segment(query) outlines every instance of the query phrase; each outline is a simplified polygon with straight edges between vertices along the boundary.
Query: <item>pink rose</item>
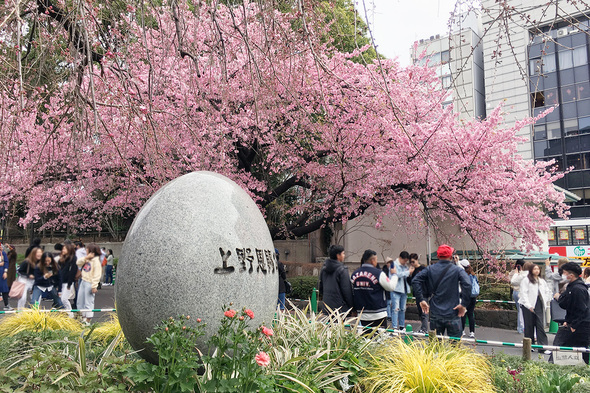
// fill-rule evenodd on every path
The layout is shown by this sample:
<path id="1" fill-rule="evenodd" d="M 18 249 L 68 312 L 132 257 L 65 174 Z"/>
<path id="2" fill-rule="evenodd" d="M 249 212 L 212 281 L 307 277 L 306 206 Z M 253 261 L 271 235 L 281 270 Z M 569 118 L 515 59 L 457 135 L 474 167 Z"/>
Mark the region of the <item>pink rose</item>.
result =
<path id="1" fill-rule="evenodd" d="M 251 319 L 254 319 L 254 314 L 252 310 L 248 309 L 247 309 L 244 311 L 247 316 Z"/>
<path id="2" fill-rule="evenodd" d="M 273 330 L 269 328 L 263 326 L 262 329 L 262 333 L 265 335 L 270 337 L 271 336 L 274 334 Z"/>
<path id="3" fill-rule="evenodd" d="M 262 367 L 267 367 L 270 363 L 270 358 L 268 354 L 262 351 L 255 356 L 255 360 L 258 365 Z"/>
<path id="4" fill-rule="evenodd" d="M 236 312 L 237 311 L 229 309 L 231 310 L 228 310 L 224 312 L 224 316 L 228 317 L 229 318 L 233 318 L 236 314 Z"/>

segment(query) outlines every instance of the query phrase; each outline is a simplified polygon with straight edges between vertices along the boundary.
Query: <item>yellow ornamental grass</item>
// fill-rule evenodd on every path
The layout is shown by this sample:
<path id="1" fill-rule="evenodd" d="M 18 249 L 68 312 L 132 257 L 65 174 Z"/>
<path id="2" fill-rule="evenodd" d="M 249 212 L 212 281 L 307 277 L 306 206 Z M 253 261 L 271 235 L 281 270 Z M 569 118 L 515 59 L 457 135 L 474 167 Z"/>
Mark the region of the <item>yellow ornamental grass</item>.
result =
<path id="1" fill-rule="evenodd" d="M 93 330 L 92 334 L 92 338 L 98 341 L 105 342 L 109 342 L 113 340 L 120 333 L 119 339 L 117 345 L 121 345 L 124 341 L 124 336 L 116 313 L 113 313 L 108 321 L 100 324 Z"/>
<path id="2" fill-rule="evenodd" d="M 435 340 L 431 341 L 413 341 L 408 344 L 398 337 L 381 344 L 377 352 L 371 355 L 370 364 L 366 369 L 367 375 L 360 381 L 368 393 L 495 393 L 494 389 L 490 379 L 491 371 L 491 366 L 486 357 L 458 343 L 452 344 L 448 341 Z"/>
<path id="3" fill-rule="evenodd" d="M 0 337 L 13 336 L 23 331 L 36 332 L 47 330 L 59 330 L 75 332 L 79 332 L 83 329 L 81 323 L 69 317 L 66 313 L 60 312 L 44 312 L 35 307 L 4 317 L 0 322 Z"/>

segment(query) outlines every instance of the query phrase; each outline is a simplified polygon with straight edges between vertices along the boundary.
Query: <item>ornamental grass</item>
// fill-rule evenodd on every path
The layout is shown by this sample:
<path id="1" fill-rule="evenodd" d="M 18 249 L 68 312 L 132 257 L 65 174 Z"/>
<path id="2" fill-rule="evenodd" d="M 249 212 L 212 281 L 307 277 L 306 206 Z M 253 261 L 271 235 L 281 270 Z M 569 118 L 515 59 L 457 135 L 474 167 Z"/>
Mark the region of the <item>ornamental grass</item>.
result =
<path id="1" fill-rule="evenodd" d="M 69 317 L 66 313 L 60 312 L 48 312 L 39 310 L 36 306 L 32 308 L 4 317 L 0 322 L 0 337 L 4 337 L 13 336 L 24 331 L 33 332 L 39 332 L 49 330 L 59 330 L 75 332 L 79 332 L 83 329 L 81 323 L 76 320 Z"/>
<path id="2" fill-rule="evenodd" d="M 425 341 L 411 341 L 407 343 L 399 337 L 385 342 L 369 358 L 370 365 L 366 368 L 366 375 L 360 380 L 365 392 L 372 393 L 492 393 L 496 390 L 491 383 L 491 365 L 486 357 L 459 343 L 439 340 Z"/>
<path id="3" fill-rule="evenodd" d="M 124 341 L 124 335 L 121 328 L 117 313 L 112 313 L 108 321 L 99 324 L 92 332 L 92 338 L 97 341 L 104 342 L 102 343 L 110 342 L 117 337 L 118 337 L 116 346 L 121 346 Z"/>

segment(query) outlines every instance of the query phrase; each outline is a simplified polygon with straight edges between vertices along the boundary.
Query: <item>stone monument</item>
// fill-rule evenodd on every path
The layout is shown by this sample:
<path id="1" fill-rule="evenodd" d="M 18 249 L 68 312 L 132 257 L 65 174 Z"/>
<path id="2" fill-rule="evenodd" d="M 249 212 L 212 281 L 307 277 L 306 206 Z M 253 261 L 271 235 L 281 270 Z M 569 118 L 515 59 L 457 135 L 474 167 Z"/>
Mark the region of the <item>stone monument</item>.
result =
<path id="1" fill-rule="evenodd" d="M 199 318 L 206 323 L 206 334 L 198 345 L 203 352 L 207 338 L 216 332 L 223 315 L 222 307 L 233 302 L 232 309 L 240 310 L 244 307 L 254 310 L 256 324 L 271 323 L 277 306 L 278 286 L 278 268 L 272 240 L 264 218 L 255 203 L 245 191 L 230 179 L 212 172 L 193 172 L 171 181 L 154 194 L 139 211 L 125 239 L 117 269 L 117 280 L 115 291 L 117 313 L 125 336 L 135 350 L 143 349 L 139 355 L 151 362 L 157 362 L 157 355 L 146 347 L 146 340 L 164 319 L 190 314 L 192 322 Z"/>

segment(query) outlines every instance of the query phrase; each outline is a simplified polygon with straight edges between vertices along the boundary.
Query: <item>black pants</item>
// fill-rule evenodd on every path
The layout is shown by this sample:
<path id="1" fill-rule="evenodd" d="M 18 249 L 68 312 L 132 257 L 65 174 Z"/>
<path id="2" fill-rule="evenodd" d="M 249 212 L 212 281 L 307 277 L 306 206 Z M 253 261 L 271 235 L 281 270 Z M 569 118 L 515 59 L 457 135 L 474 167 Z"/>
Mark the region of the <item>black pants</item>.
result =
<path id="1" fill-rule="evenodd" d="M 2 292 L 2 296 L 5 308 L 6 307 L 8 307 L 9 303 L 9 298 L 8 296 L 9 292 Z"/>
<path id="2" fill-rule="evenodd" d="M 536 343 L 540 345 L 548 345 L 548 339 L 544 330 L 545 324 L 544 319 L 544 307 L 540 296 L 539 295 L 533 312 L 521 305 L 524 323 L 524 336 L 531 339 L 533 344 L 535 344 L 535 331 L 537 339 Z"/>
<path id="3" fill-rule="evenodd" d="M 421 322 L 420 330 L 425 333 L 428 333 L 428 314 L 424 314 L 420 305 L 421 304 L 417 304 L 417 309 L 419 318 Z"/>
<path id="4" fill-rule="evenodd" d="M 462 318 L 461 316 L 462 326 L 462 330 L 466 329 L 465 328 L 466 322 L 466 318 L 470 319 L 469 320 L 469 329 L 471 333 L 475 333 L 475 324 L 474 311 L 477 297 L 470 297 L 470 303 L 465 306 L 466 308 L 466 313 Z"/>
<path id="5" fill-rule="evenodd" d="M 574 333 L 569 326 L 560 326 L 553 343 L 554 346 L 567 347 L 588 347 L 590 344 L 590 326 L 584 325 L 578 328 Z M 583 359 L 586 364 L 589 364 L 589 353 L 582 353 Z M 552 361 L 552 356 L 549 360 Z"/>

